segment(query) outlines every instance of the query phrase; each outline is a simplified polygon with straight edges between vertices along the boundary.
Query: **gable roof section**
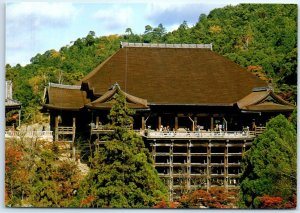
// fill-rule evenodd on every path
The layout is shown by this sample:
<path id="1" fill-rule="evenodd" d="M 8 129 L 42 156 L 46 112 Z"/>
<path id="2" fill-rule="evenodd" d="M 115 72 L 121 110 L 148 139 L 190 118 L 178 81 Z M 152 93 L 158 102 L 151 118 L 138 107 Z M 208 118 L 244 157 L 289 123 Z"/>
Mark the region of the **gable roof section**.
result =
<path id="1" fill-rule="evenodd" d="M 277 95 L 270 89 L 265 89 L 267 90 L 259 91 L 254 91 L 237 102 L 238 107 L 243 110 L 248 111 L 256 111 L 260 112 L 277 111 L 275 112 L 282 111 L 292 111 L 295 107 L 291 104 L 285 101 Z"/>
<path id="2" fill-rule="evenodd" d="M 123 94 L 124 95 L 126 99 L 126 103 L 129 108 L 136 109 L 148 109 L 147 104 L 147 100 L 136 97 L 122 91 L 117 83 L 113 85 L 113 87 L 100 97 L 94 101 L 90 103 L 86 104 L 86 107 L 93 109 L 107 109 L 105 110 L 111 109 L 111 108 L 115 102 L 114 98 L 115 94 L 119 92 Z"/>
<path id="3" fill-rule="evenodd" d="M 148 100 L 148 105 L 174 105 L 231 106 L 251 92 L 252 88 L 266 86 L 266 83 L 230 60 L 206 48 L 177 48 L 137 47 L 123 47 L 106 61 L 97 67 L 81 81 L 83 86 L 88 88 L 94 92 L 94 95 L 99 97 L 104 94 L 113 83 L 118 82 L 125 92 L 141 98 Z"/>
<path id="4" fill-rule="evenodd" d="M 45 103 L 43 106 L 49 109 L 64 110 L 74 110 L 76 111 L 81 109 L 84 108 L 84 105 L 90 102 L 85 91 L 80 91 L 80 86 L 70 85 L 65 85 L 59 84 L 49 83 L 49 85 L 46 92 L 45 99 Z"/>

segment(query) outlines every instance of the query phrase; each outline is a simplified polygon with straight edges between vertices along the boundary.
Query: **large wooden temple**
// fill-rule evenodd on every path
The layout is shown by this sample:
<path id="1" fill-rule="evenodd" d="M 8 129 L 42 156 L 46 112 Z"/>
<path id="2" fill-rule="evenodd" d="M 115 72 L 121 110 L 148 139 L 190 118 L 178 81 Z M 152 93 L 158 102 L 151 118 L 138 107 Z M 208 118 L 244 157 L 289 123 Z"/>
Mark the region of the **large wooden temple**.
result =
<path id="1" fill-rule="evenodd" d="M 67 141 L 74 142 L 77 137 L 85 136 L 91 138 L 108 130 L 103 130 L 103 125 L 108 122 L 107 115 L 113 103 L 112 99 L 116 91 L 120 90 L 125 96 L 129 107 L 136 110 L 133 129 L 143 136 L 146 145 L 151 151 L 155 166 L 160 176 L 170 188 L 170 199 L 186 191 L 201 187 L 206 188 L 217 185 L 233 188 L 239 186 L 240 168 L 241 158 L 256 136 L 263 131 L 266 123 L 270 118 L 280 113 L 287 115 L 293 111 L 294 106 L 285 101 L 275 94 L 267 83 L 233 62 L 213 51 L 211 44 L 161 44 L 127 43 L 122 42 L 120 49 L 113 55 L 94 69 L 76 85 L 64 85 L 50 83 L 46 90 L 45 96 L 44 111 L 50 113 L 51 127 L 54 133 L 54 141 Z"/>

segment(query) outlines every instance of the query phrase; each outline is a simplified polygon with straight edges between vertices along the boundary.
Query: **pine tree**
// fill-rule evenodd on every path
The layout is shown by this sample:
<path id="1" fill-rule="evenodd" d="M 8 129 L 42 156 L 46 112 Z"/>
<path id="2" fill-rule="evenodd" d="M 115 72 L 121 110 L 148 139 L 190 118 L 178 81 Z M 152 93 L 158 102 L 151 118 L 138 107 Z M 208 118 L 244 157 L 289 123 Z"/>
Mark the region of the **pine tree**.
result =
<path id="1" fill-rule="evenodd" d="M 166 190 L 155 169 L 149 151 L 145 146 L 141 137 L 129 128 L 133 122 L 132 116 L 134 112 L 126 106 L 126 99 L 119 89 L 115 96 L 115 103 L 108 116 L 111 122 L 111 127 L 115 132 L 101 139 L 106 141 L 102 147 L 95 151 L 94 157 L 90 160 L 91 164 L 91 170 L 83 182 L 79 193 L 80 207 L 86 207 L 115 208 L 142 208 L 151 207 L 160 200 L 165 198 Z"/>

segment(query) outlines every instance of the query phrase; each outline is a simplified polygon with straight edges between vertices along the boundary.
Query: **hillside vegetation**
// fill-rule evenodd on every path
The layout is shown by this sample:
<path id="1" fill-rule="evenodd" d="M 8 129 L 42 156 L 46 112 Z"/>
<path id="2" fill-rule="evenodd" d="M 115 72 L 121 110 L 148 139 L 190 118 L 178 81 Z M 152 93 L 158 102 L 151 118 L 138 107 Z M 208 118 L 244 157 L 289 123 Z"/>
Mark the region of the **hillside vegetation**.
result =
<path id="1" fill-rule="evenodd" d="M 209 15 L 199 14 L 199 19 L 195 26 L 189 27 L 185 20 L 176 30 L 167 33 L 162 23 L 155 27 L 149 25 L 145 26 L 145 32 L 140 35 L 133 33 L 134 29 L 126 28 L 124 35 L 113 35 L 96 37 L 95 32 L 90 31 L 86 37 L 77 39 L 69 45 L 62 47 L 59 51 L 49 50 L 42 54 L 38 54 L 31 59 L 31 63 L 25 66 L 18 65 L 14 66 L 6 65 L 6 78 L 12 80 L 14 85 L 14 97 L 23 103 L 24 120 L 32 120 L 41 103 L 44 89 L 48 82 L 68 84 L 74 84 L 100 63 L 118 50 L 121 41 L 163 43 L 213 43 L 213 50 L 239 64 L 268 82 L 278 94 L 286 100 L 295 103 L 297 90 L 297 5 L 279 4 L 242 4 L 235 6 L 229 6 L 211 11 Z"/>

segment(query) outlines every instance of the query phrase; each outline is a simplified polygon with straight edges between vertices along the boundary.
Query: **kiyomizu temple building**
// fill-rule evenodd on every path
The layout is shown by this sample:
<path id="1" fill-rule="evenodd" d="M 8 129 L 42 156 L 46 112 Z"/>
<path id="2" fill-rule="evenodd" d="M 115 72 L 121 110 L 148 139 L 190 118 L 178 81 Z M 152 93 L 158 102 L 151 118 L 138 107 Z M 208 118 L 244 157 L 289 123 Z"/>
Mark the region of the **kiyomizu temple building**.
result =
<path id="1" fill-rule="evenodd" d="M 128 106 L 136 110 L 133 129 L 143 136 L 146 145 L 152 154 L 155 166 L 160 176 L 169 188 L 171 200 L 183 192 L 202 187 L 223 186 L 229 189 L 238 187 L 241 172 L 240 163 L 243 155 L 250 147 L 255 137 L 264 130 L 266 122 L 271 118 L 281 113 L 287 116 L 293 111 L 294 106 L 285 101 L 274 93 L 267 83 L 230 60 L 213 51 L 211 44 L 161 44 L 127 43 L 122 42 L 119 50 L 93 70 L 76 85 L 66 85 L 50 83 L 45 93 L 44 111 L 50 114 L 50 124 L 55 141 L 67 141 L 73 142 L 79 137 L 94 138 L 97 142 L 97 136 L 108 131 L 102 127 L 108 123 L 107 115 L 112 106 L 114 94 L 119 90 L 126 96 Z"/>

